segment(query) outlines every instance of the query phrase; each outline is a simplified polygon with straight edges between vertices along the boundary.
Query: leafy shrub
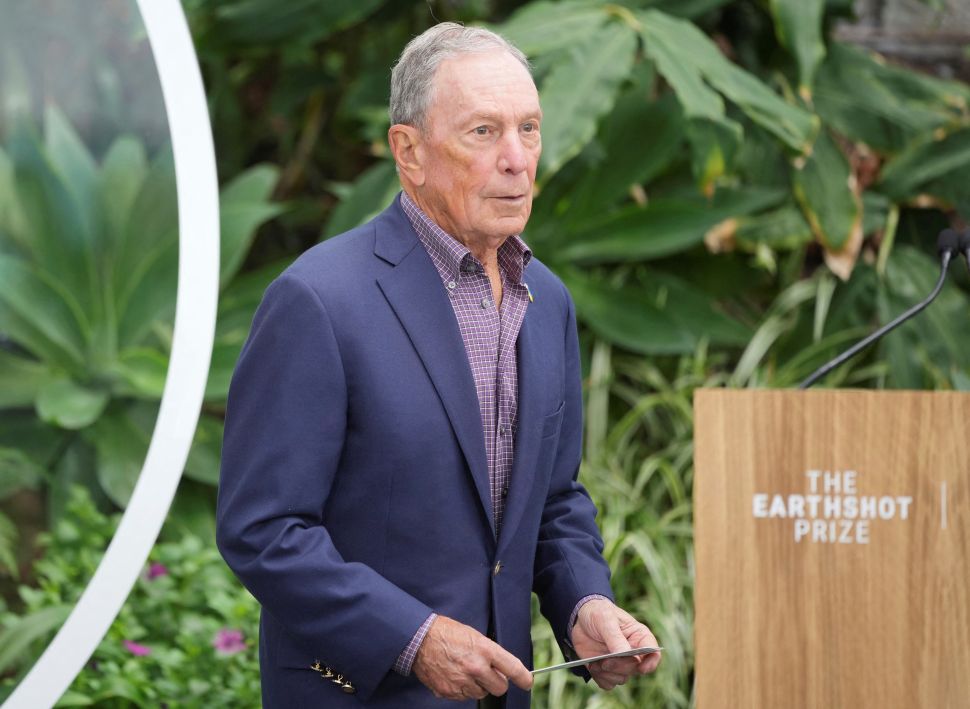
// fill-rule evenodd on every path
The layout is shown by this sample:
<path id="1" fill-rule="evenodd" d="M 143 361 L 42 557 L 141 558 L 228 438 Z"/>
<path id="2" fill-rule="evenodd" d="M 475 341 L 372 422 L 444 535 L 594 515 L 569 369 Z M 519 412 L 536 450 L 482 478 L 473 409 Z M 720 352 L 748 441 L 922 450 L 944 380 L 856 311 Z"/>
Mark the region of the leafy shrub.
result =
<path id="1" fill-rule="evenodd" d="M 49 485 L 51 517 L 57 517 L 68 486 L 80 482 L 118 506 L 126 505 L 143 463 L 167 373 L 176 295 L 179 238 L 174 169 L 170 148 L 150 159 L 143 144 L 129 135 L 117 138 L 98 162 L 60 111 L 48 108 L 41 134 L 25 119 L 15 123 L 0 150 L 0 316 L 0 496 L 21 488 Z M 222 425 L 220 416 L 231 372 L 263 288 L 281 267 L 273 266 L 235 278 L 260 224 L 280 213 L 282 206 L 268 201 L 278 170 L 263 164 L 239 174 L 220 190 L 221 245 L 219 321 L 203 413 L 185 471 L 187 478 L 213 486 L 217 482 Z"/>
<path id="2" fill-rule="evenodd" d="M 57 706 L 141 707 L 152 706 L 206 707 L 243 707 L 260 706 L 257 641 L 259 605 L 227 569 L 212 541 L 186 534 L 176 541 L 161 542 L 154 547 L 147 566 L 99 647 Z M 35 565 L 37 586 L 19 588 L 26 610 L 20 615 L 5 613 L 0 634 L 0 670 L 25 672 L 63 620 L 92 575 L 115 530 L 119 517 L 100 514 L 84 488 L 73 488 L 65 513 L 43 538 L 44 555 Z M 9 679 L 3 694 L 11 692 L 16 680 Z"/>

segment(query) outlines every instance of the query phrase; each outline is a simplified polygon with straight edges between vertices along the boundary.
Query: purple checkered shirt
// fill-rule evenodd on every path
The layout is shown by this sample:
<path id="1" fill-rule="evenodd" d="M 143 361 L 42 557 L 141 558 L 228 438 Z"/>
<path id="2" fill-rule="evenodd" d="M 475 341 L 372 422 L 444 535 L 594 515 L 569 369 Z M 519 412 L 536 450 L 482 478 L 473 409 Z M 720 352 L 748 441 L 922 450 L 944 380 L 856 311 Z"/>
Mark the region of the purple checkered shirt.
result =
<path id="1" fill-rule="evenodd" d="M 518 387 L 516 342 L 530 299 L 528 288 L 522 281 L 522 274 L 533 254 L 518 235 L 511 235 L 499 248 L 497 257 L 503 288 L 501 307 L 495 306 L 489 279 L 482 264 L 465 246 L 430 219 L 406 193 L 401 192 L 401 205 L 438 272 L 455 314 L 473 376 L 479 403 L 484 436 L 493 516 L 497 535 L 500 530 L 508 492 L 513 459 L 513 445 L 517 424 Z M 408 675 L 417 653 L 436 616 L 433 612 L 420 627 L 393 666 L 399 674 Z"/>

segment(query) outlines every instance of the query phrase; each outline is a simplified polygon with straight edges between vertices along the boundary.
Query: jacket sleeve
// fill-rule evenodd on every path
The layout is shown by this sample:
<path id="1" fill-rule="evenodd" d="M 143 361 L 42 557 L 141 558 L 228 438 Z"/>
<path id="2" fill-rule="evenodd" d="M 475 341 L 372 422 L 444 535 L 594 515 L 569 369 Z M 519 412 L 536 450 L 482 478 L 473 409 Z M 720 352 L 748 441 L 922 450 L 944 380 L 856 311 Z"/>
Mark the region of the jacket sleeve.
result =
<path id="1" fill-rule="evenodd" d="M 346 429 L 347 391 L 344 369 L 331 321 L 316 292 L 297 276 L 285 274 L 268 288 L 233 376 L 228 401 L 217 512 L 217 543 L 228 564 L 261 605 L 301 644 L 354 681 L 360 699 L 366 700 L 432 610 L 362 563 L 344 561 L 323 524 L 323 513 L 337 473 Z"/>
<path id="2" fill-rule="evenodd" d="M 584 596 L 599 595 L 614 600 L 609 581 L 610 571 L 602 555 L 603 543 L 595 522 L 596 508 L 585 489 L 577 480 L 582 452 L 583 407 L 580 358 L 574 308 L 570 297 L 563 287 L 566 301 L 565 324 L 565 387 L 563 419 L 550 484 L 540 524 L 534 571 L 534 589 L 539 598 L 541 611 L 548 620 L 565 655 L 571 655 L 568 621 L 576 605 Z"/>

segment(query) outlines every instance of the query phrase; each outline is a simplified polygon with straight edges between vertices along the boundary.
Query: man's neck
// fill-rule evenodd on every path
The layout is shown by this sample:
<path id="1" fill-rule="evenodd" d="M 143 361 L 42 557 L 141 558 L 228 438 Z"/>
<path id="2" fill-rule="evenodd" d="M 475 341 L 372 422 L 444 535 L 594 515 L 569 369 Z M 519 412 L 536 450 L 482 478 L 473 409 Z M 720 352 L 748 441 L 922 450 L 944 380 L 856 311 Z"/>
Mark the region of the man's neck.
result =
<path id="1" fill-rule="evenodd" d="M 508 238 L 497 241 L 489 239 L 484 241 L 460 233 L 450 226 L 449 220 L 442 217 L 434 207 L 423 200 L 417 190 L 410 186 L 402 186 L 404 191 L 415 205 L 448 236 L 465 246 L 482 265 L 490 275 L 493 271 L 498 277 L 498 251 Z"/>

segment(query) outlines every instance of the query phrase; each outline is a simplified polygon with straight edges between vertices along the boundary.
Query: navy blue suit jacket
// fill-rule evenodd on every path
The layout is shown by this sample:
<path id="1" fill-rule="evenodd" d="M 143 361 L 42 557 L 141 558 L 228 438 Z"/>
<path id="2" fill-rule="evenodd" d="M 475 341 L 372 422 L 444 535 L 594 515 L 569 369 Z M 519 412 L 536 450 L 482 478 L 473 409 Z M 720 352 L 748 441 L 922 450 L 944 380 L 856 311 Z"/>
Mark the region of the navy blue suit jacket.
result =
<path id="1" fill-rule="evenodd" d="M 562 643 L 569 615 L 579 599 L 592 592 L 612 597 L 593 504 L 576 478 L 581 454 L 582 410 L 579 352 L 572 302 L 563 284 L 534 258 L 523 275 L 535 298 L 528 308 L 518 340 L 519 400 L 513 469 L 502 530 L 496 540 L 478 399 L 457 322 L 439 275 L 397 201 L 371 222 L 308 250 L 268 288 L 234 374 L 228 402 L 217 519 L 217 541 L 226 561 L 262 605 L 260 652 L 264 704 L 268 707 L 428 707 L 457 704 L 438 700 L 414 677 L 395 674 L 393 663 L 432 610 L 492 634 L 496 641 L 531 667 L 530 593 L 537 592 L 543 613 Z M 340 673 L 357 691 L 353 695 L 309 669 L 316 660 Z M 528 707 L 529 695 L 513 687 L 508 696 L 509 708 Z"/>

